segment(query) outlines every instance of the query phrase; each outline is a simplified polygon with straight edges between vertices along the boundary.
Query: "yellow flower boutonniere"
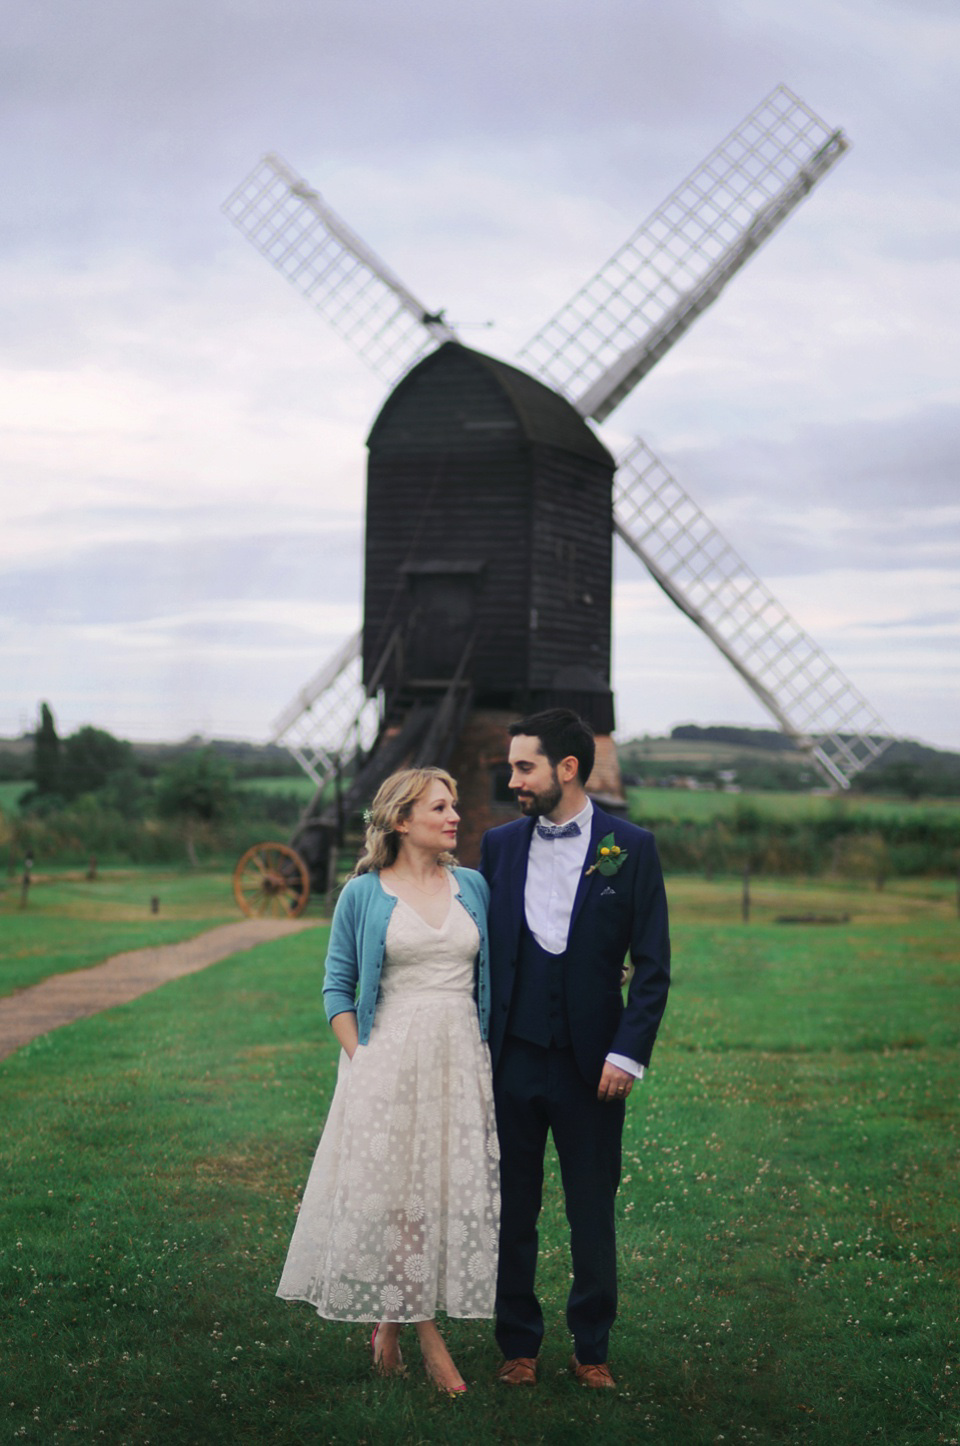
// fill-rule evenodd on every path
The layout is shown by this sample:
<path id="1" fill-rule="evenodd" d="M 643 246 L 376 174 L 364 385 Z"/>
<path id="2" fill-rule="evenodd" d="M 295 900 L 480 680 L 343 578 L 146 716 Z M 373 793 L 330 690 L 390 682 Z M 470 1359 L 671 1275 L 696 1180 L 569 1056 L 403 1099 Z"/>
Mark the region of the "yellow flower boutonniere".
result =
<path id="1" fill-rule="evenodd" d="M 628 852 L 616 844 L 614 834 L 612 831 L 600 840 L 594 862 L 585 872 L 588 876 L 596 870 L 605 876 L 610 876 L 618 872 L 628 856 Z"/>

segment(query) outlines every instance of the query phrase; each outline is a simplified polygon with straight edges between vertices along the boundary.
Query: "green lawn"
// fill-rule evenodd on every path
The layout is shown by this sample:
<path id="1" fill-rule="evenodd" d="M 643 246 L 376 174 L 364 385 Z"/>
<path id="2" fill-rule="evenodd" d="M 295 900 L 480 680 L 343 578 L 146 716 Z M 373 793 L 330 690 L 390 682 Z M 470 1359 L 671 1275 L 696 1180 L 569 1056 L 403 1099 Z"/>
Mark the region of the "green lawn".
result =
<path id="1" fill-rule="evenodd" d="M 0 996 L 33 984 L 53 974 L 89 967 L 115 953 L 183 940 L 219 923 L 238 921 L 242 916 L 233 898 L 230 874 L 222 872 L 132 869 L 104 869 L 95 881 L 88 881 L 83 871 L 63 869 L 35 873 L 25 909 L 20 907 L 21 891 L 19 877 L 0 878 Z M 151 898 L 159 899 L 159 913 L 151 913 Z"/>
<path id="2" fill-rule="evenodd" d="M 365 1329 L 322 1322 L 306 1307 L 277 1302 L 273 1292 L 333 1081 L 336 1051 L 321 1015 L 322 934 L 315 931 L 238 956 L 108 1013 L 51 1034 L 0 1063 L 4 1118 L 0 1207 L 0 1415 L 6 1440 L 183 1443 L 544 1443 L 691 1446 L 725 1443 L 955 1443 L 960 1437 L 960 1215 L 960 930 L 949 891 L 928 885 L 879 894 L 781 884 L 758 897 L 750 926 L 739 923 L 737 885 L 674 880 L 675 985 L 651 1074 L 630 1103 L 620 1204 L 621 1306 L 612 1359 L 620 1390 L 589 1394 L 568 1382 L 563 1307 L 569 1272 L 555 1164 L 548 1171 L 541 1268 L 548 1332 L 538 1390 L 511 1393 L 490 1383 L 497 1355 L 485 1323 L 451 1323 L 446 1331 L 471 1389 L 461 1402 L 437 1398 L 420 1375 L 412 1341 L 410 1379 L 384 1382 L 371 1376 Z M 781 925 L 774 919 L 806 901 L 809 912 L 849 912 L 849 925 Z"/>

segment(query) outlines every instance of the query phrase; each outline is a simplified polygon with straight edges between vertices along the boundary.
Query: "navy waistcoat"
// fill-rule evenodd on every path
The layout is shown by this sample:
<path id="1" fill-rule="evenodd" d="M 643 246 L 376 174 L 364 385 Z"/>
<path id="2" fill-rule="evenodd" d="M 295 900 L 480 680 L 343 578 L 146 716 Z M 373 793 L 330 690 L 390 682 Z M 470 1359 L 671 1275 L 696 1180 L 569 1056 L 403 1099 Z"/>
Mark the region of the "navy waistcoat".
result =
<path id="1" fill-rule="evenodd" d="M 558 955 L 552 954 L 542 948 L 523 921 L 516 975 L 507 1033 L 542 1046 L 570 1047 L 570 1038 L 565 999 L 566 952 Z"/>

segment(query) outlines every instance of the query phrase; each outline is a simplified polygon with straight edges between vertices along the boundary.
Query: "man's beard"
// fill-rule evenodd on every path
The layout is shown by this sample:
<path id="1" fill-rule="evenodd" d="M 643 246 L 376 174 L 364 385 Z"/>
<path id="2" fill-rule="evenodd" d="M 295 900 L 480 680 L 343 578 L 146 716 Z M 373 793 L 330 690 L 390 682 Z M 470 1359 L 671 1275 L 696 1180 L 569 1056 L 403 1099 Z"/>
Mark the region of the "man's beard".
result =
<path id="1" fill-rule="evenodd" d="M 519 791 L 517 795 L 518 806 L 525 815 L 536 818 L 551 814 L 561 801 L 563 796 L 562 788 L 559 782 L 555 767 L 552 771 L 552 782 L 550 787 L 539 793 L 527 792 L 527 797 L 521 797 Z"/>

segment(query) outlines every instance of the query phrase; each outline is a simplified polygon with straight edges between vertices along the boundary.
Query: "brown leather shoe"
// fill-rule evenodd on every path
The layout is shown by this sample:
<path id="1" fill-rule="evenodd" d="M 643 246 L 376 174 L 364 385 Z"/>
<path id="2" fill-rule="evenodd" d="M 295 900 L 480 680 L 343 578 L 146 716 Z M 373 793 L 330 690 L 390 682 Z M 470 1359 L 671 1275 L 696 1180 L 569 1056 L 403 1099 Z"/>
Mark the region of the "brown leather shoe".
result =
<path id="1" fill-rule="evenodd" d="M 570 1362 L 570 1370 L 579 1384 L 591 1388 L 616 1388 L 616 1383 L 606 1363 L 584 1364 L 578 1361 L 576 1355 L 572 1355 Z"/>
<path id="2" fill-rule="evenodd" d="M 498 1369 L 496 1378 L 498 1382 L 512 1386 L 534 1386 L 537 1382 L 537 1358 L 519 1357 L 510 1359 L 505 1359 Z"/>

